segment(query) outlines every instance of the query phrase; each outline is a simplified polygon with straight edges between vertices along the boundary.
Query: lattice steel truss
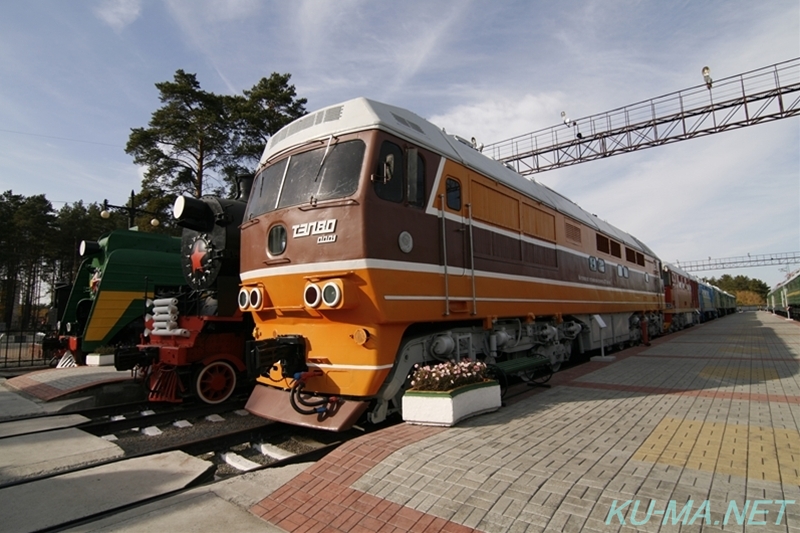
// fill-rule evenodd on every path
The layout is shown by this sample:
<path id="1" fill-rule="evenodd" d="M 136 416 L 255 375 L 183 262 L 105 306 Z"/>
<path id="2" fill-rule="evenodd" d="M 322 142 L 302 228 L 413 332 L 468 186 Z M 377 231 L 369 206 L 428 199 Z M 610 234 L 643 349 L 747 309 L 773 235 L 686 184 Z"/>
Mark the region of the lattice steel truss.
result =
<path id="1" fill-rule="evenodd" d="M 685 271 L 697 271 L 718 270 L 734 268 L 752 267 L 774 265 L 800 264 L 800 252 L 786 252 L 780 253 L 742 256 L 726 258 L 690 261 L 683 262 L 679 261 L 675 264 Z"/>
<path id="2" fill-rule="evenodd" d="M 791 60 L 715 81 L 709 86 L 701 85 L 620 108 L 555 126 L 488 145 L 483 150 L 485 154 L 510 165 L 521 174 L 526 175 L 624 153 L 790 117 L 800 114 L 800 57 Z"/>

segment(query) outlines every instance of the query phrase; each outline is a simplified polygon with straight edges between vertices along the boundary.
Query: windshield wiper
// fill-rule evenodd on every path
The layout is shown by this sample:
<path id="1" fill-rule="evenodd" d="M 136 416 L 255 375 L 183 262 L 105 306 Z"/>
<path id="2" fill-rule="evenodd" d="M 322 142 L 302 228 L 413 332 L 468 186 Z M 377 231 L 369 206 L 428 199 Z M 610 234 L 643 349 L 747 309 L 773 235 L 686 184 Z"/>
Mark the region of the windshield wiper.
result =
<path id="1" fill-rule="evenodd" d="M 317 171 L 315 177 L 314 182 L 316 182 L 318 178 L 327 156 L 328 155 L 330 146 L 332 141 L 334 137 L 333 135 L 330 135 L 328 141 L 325 151 L 321 160 Z"/>

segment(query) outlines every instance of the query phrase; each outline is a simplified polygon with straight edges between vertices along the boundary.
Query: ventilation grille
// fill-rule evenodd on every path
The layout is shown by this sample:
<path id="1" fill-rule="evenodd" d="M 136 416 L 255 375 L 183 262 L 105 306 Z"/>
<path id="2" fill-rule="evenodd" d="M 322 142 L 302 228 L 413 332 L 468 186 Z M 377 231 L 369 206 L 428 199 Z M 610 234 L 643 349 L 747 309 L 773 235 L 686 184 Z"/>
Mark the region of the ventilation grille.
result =
<path id="1" fill-rule="evenodd" d="M 577 243 L 582 243 L 581 231 L 580 227 L 574 225 L 567 222 L 565 222 L 566 235 L 567 239 Z"/>
<path id="2" fill-rule="evenodd" d="M 404 118 L 392 112 L 392 115 L 398 123 L 404 126 L 412 129 L 424 135 L 424 132 L 420 126 L 411 121 L 407 120 Z"/>
<path id="3" fill-rule="evenodd" d="M 327 122 L 337 121 L 341 118 L 343 110 L 343 106 L 335 106 L 301 118 L 281 129 L 277 134 L 273 136 L 273 144 L 280 142 L 286 138 L 312 126 Z"/>

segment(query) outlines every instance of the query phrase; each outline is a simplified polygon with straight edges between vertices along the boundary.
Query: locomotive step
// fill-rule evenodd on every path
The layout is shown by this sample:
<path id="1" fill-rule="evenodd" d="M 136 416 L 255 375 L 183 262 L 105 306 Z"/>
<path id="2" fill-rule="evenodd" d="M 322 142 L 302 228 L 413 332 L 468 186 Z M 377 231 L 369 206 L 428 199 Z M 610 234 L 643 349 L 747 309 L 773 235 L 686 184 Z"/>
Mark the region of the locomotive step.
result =
<path id="1" fill-rule="evenodd" d="M 550 359 L 542 356 L 535 357 L 523 357 L 495 363 L 489 366 L 492 368 L 496 368 L 507 374 L 514 374 L 519 372 L 535 370 L 546 366 L 550 364 Z"/>

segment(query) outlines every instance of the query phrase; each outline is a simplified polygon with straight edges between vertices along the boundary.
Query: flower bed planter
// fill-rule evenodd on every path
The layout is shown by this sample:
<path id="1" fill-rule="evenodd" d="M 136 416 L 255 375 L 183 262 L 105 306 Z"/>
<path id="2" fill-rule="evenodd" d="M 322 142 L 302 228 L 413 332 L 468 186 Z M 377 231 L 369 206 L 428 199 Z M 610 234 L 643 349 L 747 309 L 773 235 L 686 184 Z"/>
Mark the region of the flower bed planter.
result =
<path id="1" fill-rule="evenodd" d="M 444 426 L 449 427 L 466 418 L 497 410 L 501 405 L 501 394 L 499 382 L 489 380 L 484 382 L 466 385 L 447 391 L 433 391 L 407 390 L 402 399 L 403 421 L 414 424 L 423 425 Z"/>

